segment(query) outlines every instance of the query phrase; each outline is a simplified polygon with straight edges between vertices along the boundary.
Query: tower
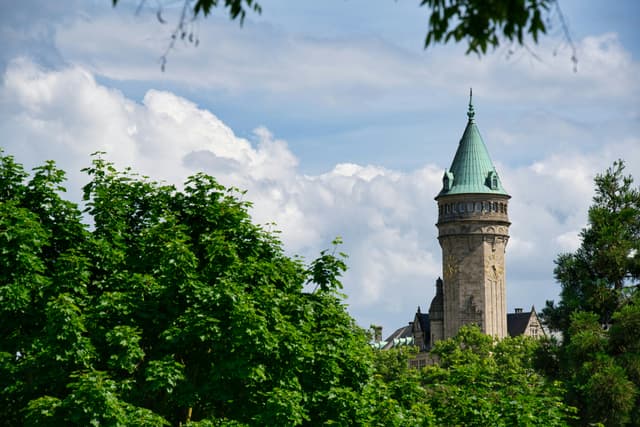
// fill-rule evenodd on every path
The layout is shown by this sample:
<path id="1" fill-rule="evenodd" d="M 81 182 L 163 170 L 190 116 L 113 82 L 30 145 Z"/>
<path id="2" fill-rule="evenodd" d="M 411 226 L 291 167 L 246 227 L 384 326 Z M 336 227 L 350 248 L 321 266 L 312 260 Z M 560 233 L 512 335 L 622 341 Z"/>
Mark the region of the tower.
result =
<path id="1" fill-rule="evenodd" d="M 437 307 L 430 320 L 432 342 L 454 336 L 463 324 L 478 324 L 484 333 L 501 338 L 507 336 L 507 326 L 505 272 L 505 252 L 508 239 L 509 221 L 507 211 L 509 196 L 504 189 L 474 120 L 475 114 L 470 93 L 468 121 L 451 166 L 443 175 L 443 187 L 435 199 L 438 205 L 438 239 L 442 249 L 443 271 L 444 281 L 439 286 L 431 307 Z"/>

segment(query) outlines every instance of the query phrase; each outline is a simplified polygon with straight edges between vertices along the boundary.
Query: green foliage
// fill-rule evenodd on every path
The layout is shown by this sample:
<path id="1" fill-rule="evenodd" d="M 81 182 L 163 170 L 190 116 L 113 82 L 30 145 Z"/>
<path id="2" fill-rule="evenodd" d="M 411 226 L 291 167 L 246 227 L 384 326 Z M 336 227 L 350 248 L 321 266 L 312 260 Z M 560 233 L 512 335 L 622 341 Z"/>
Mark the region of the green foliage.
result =
<path id="1" fill-rule="evenodd" d="M 256 13 L 260 14 L 263 10 L 257 1 L 251 0 L 185 0 L 185 5 L 192 8 L 194 17 L 196 17 L 200 14 L 204 15 L 205 17 L 212 13 L 213 9 L 220 5 L 229 10 L 229 16 L 231 20 L 239 19 L 241 25 L 244 21 L 247 10 L 252 10 Z M 114 7 L 118 4 L 119 0 L 112 0 L 112 4 Z"/>
<path id="2" fill-rule="evenodd" d="M 525 43 L 524 34 L 529 34 L 536 43 L 540 34 L 546 33 L 546 27 L 543 16 L 550 7 L 552 0 L 524 0 L 520 1 L 484 0 L 421 0 L 421 6 L 427 6 L 431 11 L 429 22 L 429 29 L 425 41 L 425 48 L 435 43 L 447 43 L 452 39 L 458 42 L 467 39 L 467 53 L 485 54 L 488 47 L 496 48 L 500 43 L 502 37 L 509 42 L 517 42 L 520 46 Z"/>
<path id="3" fill-rule="evenodd" d="M 211 177 L 200 173 L 188 179 L 182 191 L 115 168 L 98 155 L 86 170 L 91 180 L 84 188 L 85 213 L 93 226 L 83 226 L 80 209 L 60 197 L 64 175 L 52 162 L 35 170 L 31 179 L 10 156 L 0 155 L 0 333 L 0 417 L 6 425 L 220 426 L 329 425 L 394 426 L 480 425 L 564 425 L 572 410 L 560 401 L 562 390 L 557 382 L 547 382 L 532 369 L 537 343 L 526 339 L 507 339 L 497 343 L 474 328 L 463 328 L 455 339 L 439 342 L 434 351 L 441 364 L 421 371 L 407 367 L 414 350 L 372 351 L 366 332 L 356 325 L 345 309 L 339 278 L 346 268 L 345 255 L 337 251 L 338 240 L 307 266 L 298 258 L 286 257 L 277 238 L 251 222 L 247 209 L 250 205 L 237 197 L 237 190 L 224 188 Z M 613 316 L 625 329 L 612 329 L 612 342 L 586 341 L 584 345 L 619 352 L 638 347 L 637 336 L 626 334 L 626 328 L 637 328 L 638 312 L 628 309 Z M 603 365 L 602 376 L 593 378 L 590 388 L 602 392 L 614 380 L 620 410 L 626 410 L 635 397 L 616 365 Z M 625 370 L 638 369 L 638 359 L 624 358 Z"/>
<path id="4" fill-rule="evenodd" d="M 561 285 L 561 299 L 558 305 L 549 300 L 543 312 L 544 321 L 553 329 L 568 333 L 571 314 L 576 311 L 583 311 L 598 313 L 600 324 L 611 324 L 613 312 L 621 307 L 640 283 L 640 188 L 633 186 L 633 177 L 624 175 L 624 162 L 619 160 L 603 174 L 599 175 L 595 178 L 596 192 L 588 214 L 588 226 L 581 231 L 582 244 L 574 254 L 561 254 L 556 261 L 555 277 Z"/>
<path id="5" fill-rule="evenodd" d="M 85 213 L 93 224 L 90 231 L 83 223 L 78 207 L 60 197 L 64 175 L 52 162 L 34 170 L 32 178 L 9 156 L 0 155 L 0 310 L 0 418 L 8 425 L 271 425 L 363 424 L 370 411 L 362 411 L 364 390 L 369 384 L 372 357 L 364 333 L 347 313 L 340 294 L 338 276 L 345 270 L 344 255 L 325 251 L 307 267 L 299 259 L 286 257 L 276 237 L 253 224 L 247 211 L 249 204 L 238 199 L 236 190 L 224 188 L 202 173 L 188 179 L 182 191 L 135 175 L 129 170 L 120 172 L 98 155 L 86 170 L 91 180 L 84 188 Z M 303 291 L 309 282 L 318 289 L 311 293 Z"/>
<path id="6" fill-rule="evenodd" d="M 374 352 L 374 359 L 375 373 L 372 386 L 368 390 L 367 398 L 372 402 L 373 410 L 366 424 L 373 426 L 433 426 L 437 425 L 435 417 L 427 401 L 427 392 L 420 379 L 420 371 L 416 369 L 409 369 L 408 360 L 417 355 L 417 349 L 410 347 L 401 347 L 393 349 Z"/>
<path id="7" fill-rule="evenodd" d="M 547 25 L 545 19 L 551 6 L 555 4 L 555 0 L 528 0 L 514 1 L 492 0 L 421 0 L 420 5 L 428 7 L 431 11 L 428 23 L 428 30 L 425 40 L 425 48 L 440 43 L 446 44 L 451 40 L 458 42 L 467 41 L 467 53 L 486 54 L 489 47 L 495 48 L 505 41 L 514 42 L 521 46 L 525 45 L 525 36 L 529 35 L 536 44 L 540 35 L 547 33 Z M 242 26 L 248 10 L 260 14 L 263 8 L 254 0 L 184 0 L 184 11 L 178 26 L 178 31 L 173 33 L 173 39 L 177 37 L 198 44 L 197 40 L 193 42 L 193 32 L 187 37 L 187 17 L 184 12 L 190 10 L 192 15 L 189 19 L 194 20 L 201 15 L 207 18 L 217 6 L 228 10 L 230 19 L 239 21 Z M 117 5 L 118 0 L 112 0 L 113 7 Z M 569 33 L 561 20 L 565 34 Z M 163 22 L 158 10 L 159 21 Z M 574 51 L 573 61 L 577 62 Z"/>
<path id="8" fill-rule="evenodd" d="M 485 426 L 509 426 L 516 425 L 539 426 L 564 426 L 572 416 L 574 409 L 562 403 L 563 391 L 560 382 L 547 380 L 533 369 L 535 352 L 539 344 L 535 339 L 524 337 L 508 338 L 498 341 L 481 333 L 478 327 L 465 326 L 461 328 L 457 336 L 448 340 L 437 342 L 431 352 L 439 358 L 439 364 L 426 368 L 423 372 L 423 382 L 429 386 L 429 401 L 437 418 L 443 425 Z"/>
<path id="9" fill-rule="evenodd" d="M 376 419 L 383 422 L 370 425 L 411 426 L 419 425 L 509 426 L 517 425 L 536 426 L 564 426 L 573 418 L 574 408 L 568 406 L 562 402 L 564 391 L 559 382 L 547 380 L 533 369 L 535 353 L 539 345 L 538 341 L 526 337 L 508 338 L 498 341 L 482 333 L 478 327 L 462 327 L 456 337 L 436 343 L 431 354 L 436 363 L 420 370 L 408 368 L 408 359 L 416 356 L 414 352 L 401 348 L 376 353 L 376 380 L 375 397 L 380 404 Z"/>
<path id="10" fill-rule="evenodd" d="M 600 423 L 606 426 L 616 426 L 627 425 L 639 415 L 640 355 L 640 337 L 635 334 L 640 313 L 640 307 L 633 301 L 613 314 L 613 324 L 609 330 L 602 329 L 597 313 L 575 312 L 571 318 L 569 340 L 561 347 L 562 363 L 558 376 L 566 381 L 569 390 L 568 401 L 579 408 L 581 425 Z"/>
<path id="11" fill-rule="evenodd" d="M 335 253 L 338 245 L 342 243 L 341 238 L 336 238 L 332 243 L 334 249 L 330 255 L 326 249 L 320 252 L 320 257 L 312 262 L 308 272 L 310 277 L 307 281 L 317 284 L 322 292 L 331 290 L 342 289 L 342 285 L 338 279 L 347 268 L 344 260 L 348 257 L 344 252 L 339 252 L 337 258 Z"/>
<path id="12" fill-rule="evenodd" d="M 548 374 L 565 382 L 568 389 L 567 402 L 578 407 L 580 418 L 578 425 L 599 425 L 610 426 L 637 425 L 640 415 L 640 294 L 637 289 L 640 284 L 640 189 L 632 187 L 633 177 L 624 175 L 624 162 L 618 161 L 604 173 L 595 177 L 596 193 L 589 211 L 589 225 L 581 232 L 582 244 L 574 254 L 561 254 L 556 261 L 555 275 L 562 288 L 559 304 L 549 301 L 542 314 L 547 325 L 563 333 L 564 340 L 561 345 L 549 345 L 540 359 L 558 363 L 544 363 Z"/>

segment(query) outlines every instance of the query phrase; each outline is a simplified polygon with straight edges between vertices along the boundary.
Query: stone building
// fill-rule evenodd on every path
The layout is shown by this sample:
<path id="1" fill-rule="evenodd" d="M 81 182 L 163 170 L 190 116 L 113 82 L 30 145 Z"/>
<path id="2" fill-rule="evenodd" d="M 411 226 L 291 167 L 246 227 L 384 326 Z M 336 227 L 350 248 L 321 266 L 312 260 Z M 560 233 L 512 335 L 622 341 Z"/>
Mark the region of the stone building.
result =
<path id="1" fill-rule="evenodd" d="M 500 338 L 510 335 L 540 335 L 544 333 L 534 309 L 529 313 L 523 313 L 521 309 L 507 315 L 506 306 L 505 256 L 509 233 L 508 203 L 510 196 L 504 188 L 475 122 L 475 113 L 470 94 L 467 124 L 450 167 L 444 172 L 441 190 L 435 198 L 438 206 L 438 238 L 442 251 L 442 267 L 443 277 L 436 280 L 436 292 L 427 313 L 422 313 L 420 307 L 409 325 L 398 329 L 381 344 L 380 348 L 388 348 L 398 345 L 413 344 L 425 351 L 437 341 L 455 336 L 462 325 L 477 324 L 484 333 Z"/>

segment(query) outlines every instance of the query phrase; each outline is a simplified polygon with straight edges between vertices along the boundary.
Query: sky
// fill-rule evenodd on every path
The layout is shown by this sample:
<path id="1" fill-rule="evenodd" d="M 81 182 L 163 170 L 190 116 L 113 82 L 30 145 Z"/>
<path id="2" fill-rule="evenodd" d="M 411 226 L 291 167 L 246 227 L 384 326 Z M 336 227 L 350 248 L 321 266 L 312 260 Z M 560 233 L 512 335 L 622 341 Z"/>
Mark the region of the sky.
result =
<path id="1" fill-rule="evenodd" d="M 201 171 L 215 176 L 221 184 L 247 190 L 253 221 L 279 231 L 286 253 L 302 255 L 309 263 L 339 235 L 344 242 L 340 249 L 350 255 L 343 281 L 349 312 L 361 326 L 383 325 L 385 335 L 412 320 L 417 307 L 427 310 L 435 291 L 435 280 L 442 274 L 441 253 L 437 240 L 435 197 L 465 127 L 469 88 L 473 87 L 476 122 L 510 199 L 510 238 L 506 252 L 507 308 L 542 308 L 547 299 L 557 299 L 560 288 L 552 276 L 556 255 L 577 249 L 593 194 L 593 178 L 623 158 L 628 172 L 640 180 L 640 3 L 636 1 L 559 1 L 578 57 L 577 73 L 556 11 L 549 14 L 550 30 L 537 44 L 527 41 L 527 47 L 504 45 L 484 56 L 466 55 L 464 46 L 452 44 L 423 49 L 429 11 L 414 0 L 261 1 L 262 15 L 248 13 L 242 28 L 221 10 L 189 27 L 199 39 L 198 47 L 179 41 L 168 54 L 164 73 L 159 66 L 178 18 L 180 1 L 143 2 L 123 0 L 113 9 L 110 0 L 0 2 L 0 147 L 29 169 L 51 159 L 68 172 L 68 196 L 79 203 L 86 176 L 79 171 L 90 164 L 90 153 L 101 150 L 117 165 L 179 186 L 188 176 Z M 160 6 L 163 24 L 156 18 Z"/>

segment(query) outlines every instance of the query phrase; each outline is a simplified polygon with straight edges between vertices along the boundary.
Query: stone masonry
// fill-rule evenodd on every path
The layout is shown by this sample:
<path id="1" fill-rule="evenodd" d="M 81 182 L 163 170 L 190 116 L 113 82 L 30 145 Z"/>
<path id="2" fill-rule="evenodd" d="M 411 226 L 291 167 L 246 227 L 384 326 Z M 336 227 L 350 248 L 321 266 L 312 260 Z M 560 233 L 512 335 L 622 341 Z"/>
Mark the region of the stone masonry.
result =
<path id="1" fill-rule="evenodd" d="M 508 196 L 469 194 L 438 198 L 439 215 L 437 225 L 439 232 L 439 241 L 442 251 L 444 284 L 443 301 L 444 321 L 442 335 L 432 328 L 432 342 L 455 335 L 461 326 L 467 324 L 478 324 L 485 333 L 502 338 L 507 335 L 506 314 L 505 257 L 509 223 L 507 214 Z"/>

